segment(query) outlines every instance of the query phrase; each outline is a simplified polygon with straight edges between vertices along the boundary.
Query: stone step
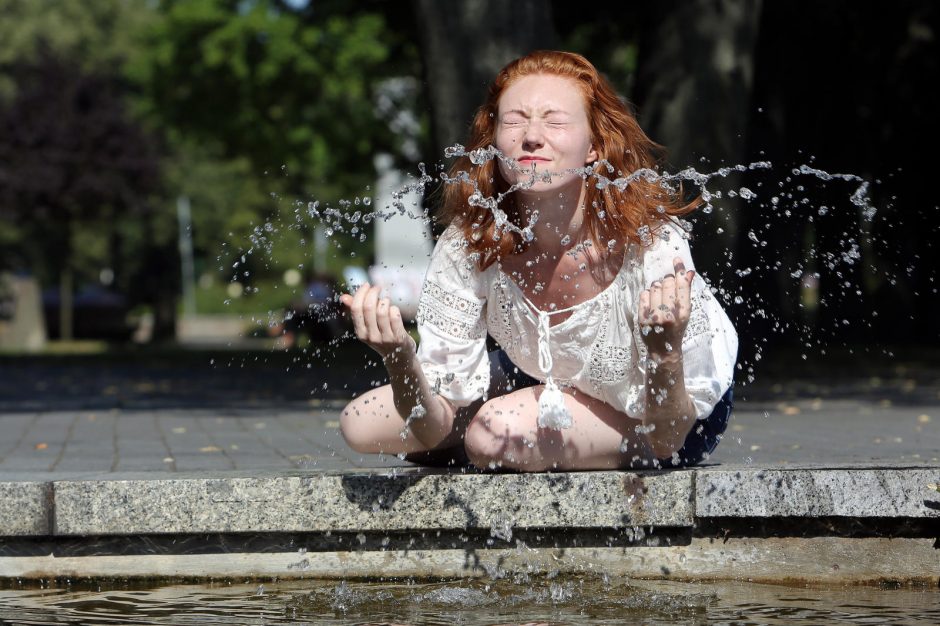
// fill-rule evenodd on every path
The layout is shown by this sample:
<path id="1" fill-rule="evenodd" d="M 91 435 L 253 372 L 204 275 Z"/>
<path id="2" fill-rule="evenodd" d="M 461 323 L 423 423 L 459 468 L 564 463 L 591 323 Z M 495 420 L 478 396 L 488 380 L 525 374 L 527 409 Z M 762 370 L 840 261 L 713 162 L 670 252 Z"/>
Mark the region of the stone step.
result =
<path id="1" fill-rule="evenodd" d="M 719 466 L 667 472 L 593 472 L 542 474 L 492 474 L 447 472 L 416 468 L 360 471 L 131 475 L 79 475 L 44 481 L 24 479 L 0 482 L 0 577 L 111 576 L 175 577 L 457 575 L 493 574 L 495 563 L 505 572 L 544 570 L 551 563 L 569 573 L 600 567 L 605 571 L 688 579 L 737 577 L 768 581 L 883 580 L 938 581 L 940 556 L 933 541 L 940 539 L 940 466 L 754 468 Z M 809 554 L 787 553 L 804 544 L 813 548 L 826 563 Z M 391 555 L 401 553 L 401 562 L 390 563 Z"/>

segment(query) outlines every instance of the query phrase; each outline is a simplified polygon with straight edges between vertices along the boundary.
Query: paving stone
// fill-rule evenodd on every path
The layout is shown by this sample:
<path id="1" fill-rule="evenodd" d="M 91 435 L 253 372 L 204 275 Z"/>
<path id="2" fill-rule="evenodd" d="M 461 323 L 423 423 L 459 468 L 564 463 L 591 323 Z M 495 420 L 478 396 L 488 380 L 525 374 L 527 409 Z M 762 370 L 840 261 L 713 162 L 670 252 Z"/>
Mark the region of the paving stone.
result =
<path id="1" fill-rule="evenodd" d="M 52 470 L 62 445 L 40 450 L 30 450 L 23 447 L 19 448 L 12 453 L 6 456 L 0 464 L 0 477 L 6 476 L 8 472 L 14 471 L 19 472 L 43 472 Z"/>
<path id="2" fill-rule="evenodd" d="M 230 458 L 219 452 L 198 452 L 194 453 L 186 452 L 178 452 L 174 451 L 168 458 L 172 458 L 175 469 L 181 471 L 193 471 L 208 470 L 212 471 L 225 470 L 232 470 L 236 469 L 235 465 Z"/>
<path id="3" fill-rule="evenodd" d="M 695 514 L 699 517 L 823 517 L 830 516 L 853 517 L 902 517 L 921 518 L 940 517 L 940 495 L 935 489 L 940 480 L 940 467 L 929 468 L 887 469 L 802 469 L 798 470 L 744 469 L 735 470 L 709 469 L 697 471 L 695 490 Z"/>
<path id="4" fill-rule="evenodd" d="M 25 536 L 38 536 L 51 534 L 52 500 L 50 483 L 30 481 L 0 481 L 0 537 Z"/>
<path id="5" fill-rule="evenodd" d="M 7 454 L 15 449 L 20 440 L 25 436 L 36 417 L 34 414 L 15 414 L 11 415 L 0 415 L 0 431 L 3 435 L 0 439 L 0 461 Z"/>

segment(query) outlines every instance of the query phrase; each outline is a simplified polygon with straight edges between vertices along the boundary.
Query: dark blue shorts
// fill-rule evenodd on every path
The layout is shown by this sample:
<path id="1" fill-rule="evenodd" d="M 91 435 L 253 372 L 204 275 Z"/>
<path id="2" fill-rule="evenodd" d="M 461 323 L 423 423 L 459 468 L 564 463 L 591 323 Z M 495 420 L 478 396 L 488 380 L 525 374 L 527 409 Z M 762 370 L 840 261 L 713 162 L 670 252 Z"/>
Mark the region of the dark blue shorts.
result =
<path id="1" fill-rule="evenodd" d="M 730 387 L 707 418 L 699 420 L 687 437 L 683 446 L 677 453 L 677 457 L 659 460 L 660 468 L 671 469 L 692 466 L 706 459 L 718 445 L 726 428 L 732 412 L 733 404 L 733 387 Z M 538 380 L 526 374 L 514 364 L 502 349 L 489 353 L 490 363 L 490 387 L 488 397 L 492 398 L 513 391 L 541 384 Z M 470 465 L 462 444 L 457 446 L 407 455 L 406 460 L 419 464 L 440 467 L 462 467 Z M 473 417 L 483 402 L 478 401 L 466 409 L 465 414 Z"/>

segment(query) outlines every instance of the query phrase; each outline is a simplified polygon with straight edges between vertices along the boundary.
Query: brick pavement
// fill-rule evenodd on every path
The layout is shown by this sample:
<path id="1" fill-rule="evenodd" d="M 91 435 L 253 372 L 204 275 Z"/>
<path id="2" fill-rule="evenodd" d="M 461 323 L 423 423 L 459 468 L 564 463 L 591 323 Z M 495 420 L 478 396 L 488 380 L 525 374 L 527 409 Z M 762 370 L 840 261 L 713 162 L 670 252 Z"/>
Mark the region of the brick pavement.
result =
<path id="1" fill-rule="evenodd" d="M 71 359 L 0 359 L 0 477 L 87 473 L 238 471 L 308 469 L 335 470 L 402 465 L 398 458 L 361 457 L 345 446 L 338 429 L 339 410 L 352 391 L 367 388 L 380 374 L 363 365 L 359 353 L 347 360 L 355 366 L 310 367 L 297 354 L 178 355 L 166 361 Z M 721 463 L 767 465 L 810 463 L 936 463 L 940 452 L 940 375 L 926 367 L 894 378 L 860 378 L 825 384 L 813 381 L 740 389 L 733 421 L 713 460 Z"/>
<path id="2" fill-rule="evenodd" d="M 309 469 L 336 470 L 406 465 L 394 457 L 361 456 L 348 449 L 337 428 L 341 402 L 319 402 L 307 408 L 227 409 L 94 410 L 0 413 L 0 479 L 14 475 L 91 473 L 236 471 Z M 807 463 L 936 463 L 940 456 L 940 405 L 917 404 L 887 407 L 860 401 L 823 401 L 808 399 L 800 401 L 739 404 L 731 425 L 713 460 L 722 463 L 774 466 Z"/>
<path id="3" fill-rule="evenodd" d="M 0 414 L 0 476 L 16 474 L 94 472 L 117 474 L 128 472 L 189 472 L 198 471 L 310 469 L 335 470 L 403 464 L 396 458 L 360 457 L 346 447 L 338 430 L 338 405 L 333 404 L 305 410 L 222 410 L 200 409 L 122 410 L 118 409 L 12 413 Z"/>

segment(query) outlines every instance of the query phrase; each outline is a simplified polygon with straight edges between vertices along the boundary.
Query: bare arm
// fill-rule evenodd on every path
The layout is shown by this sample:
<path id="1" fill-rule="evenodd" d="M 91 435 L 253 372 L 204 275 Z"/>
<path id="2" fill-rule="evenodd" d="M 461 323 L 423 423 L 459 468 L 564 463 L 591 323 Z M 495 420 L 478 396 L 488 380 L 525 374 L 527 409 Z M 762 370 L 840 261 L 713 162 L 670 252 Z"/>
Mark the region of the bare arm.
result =
<path id="1" fill-rule="evenodd" d="M 340 299 L 350 312 L 356 336 L 380 355 L 387 370 L 393 392 L 395 409 L 406 422 L 417 439 L 430 448 L 437 446 L 453 429 L 455 409 L 449 401 L 433 392 L 417 359 L 415 342 L 405 330 L 399 309 L 386 298 L 379 298 L 380 288 L 366 284 L 358 289 L 355 295 L 343 294 Z"/>
<path id="2" fill-rule="evenodd" d="M 695 407 L 685 387 L 682 348 L 682 339 L 689 319 L 691 308 L 690 294 L 694 271 L 687 271 L 679 257 L 674 259 L 675 274 L 666 276 L 641 294 L 639 320 L 643 330 L 642 336 L 649 355 L 646 385 L 646 411 L 642 427 L 657 458 L 666 458 L 681 448 L 685 439 L 695 422 Z"/>

